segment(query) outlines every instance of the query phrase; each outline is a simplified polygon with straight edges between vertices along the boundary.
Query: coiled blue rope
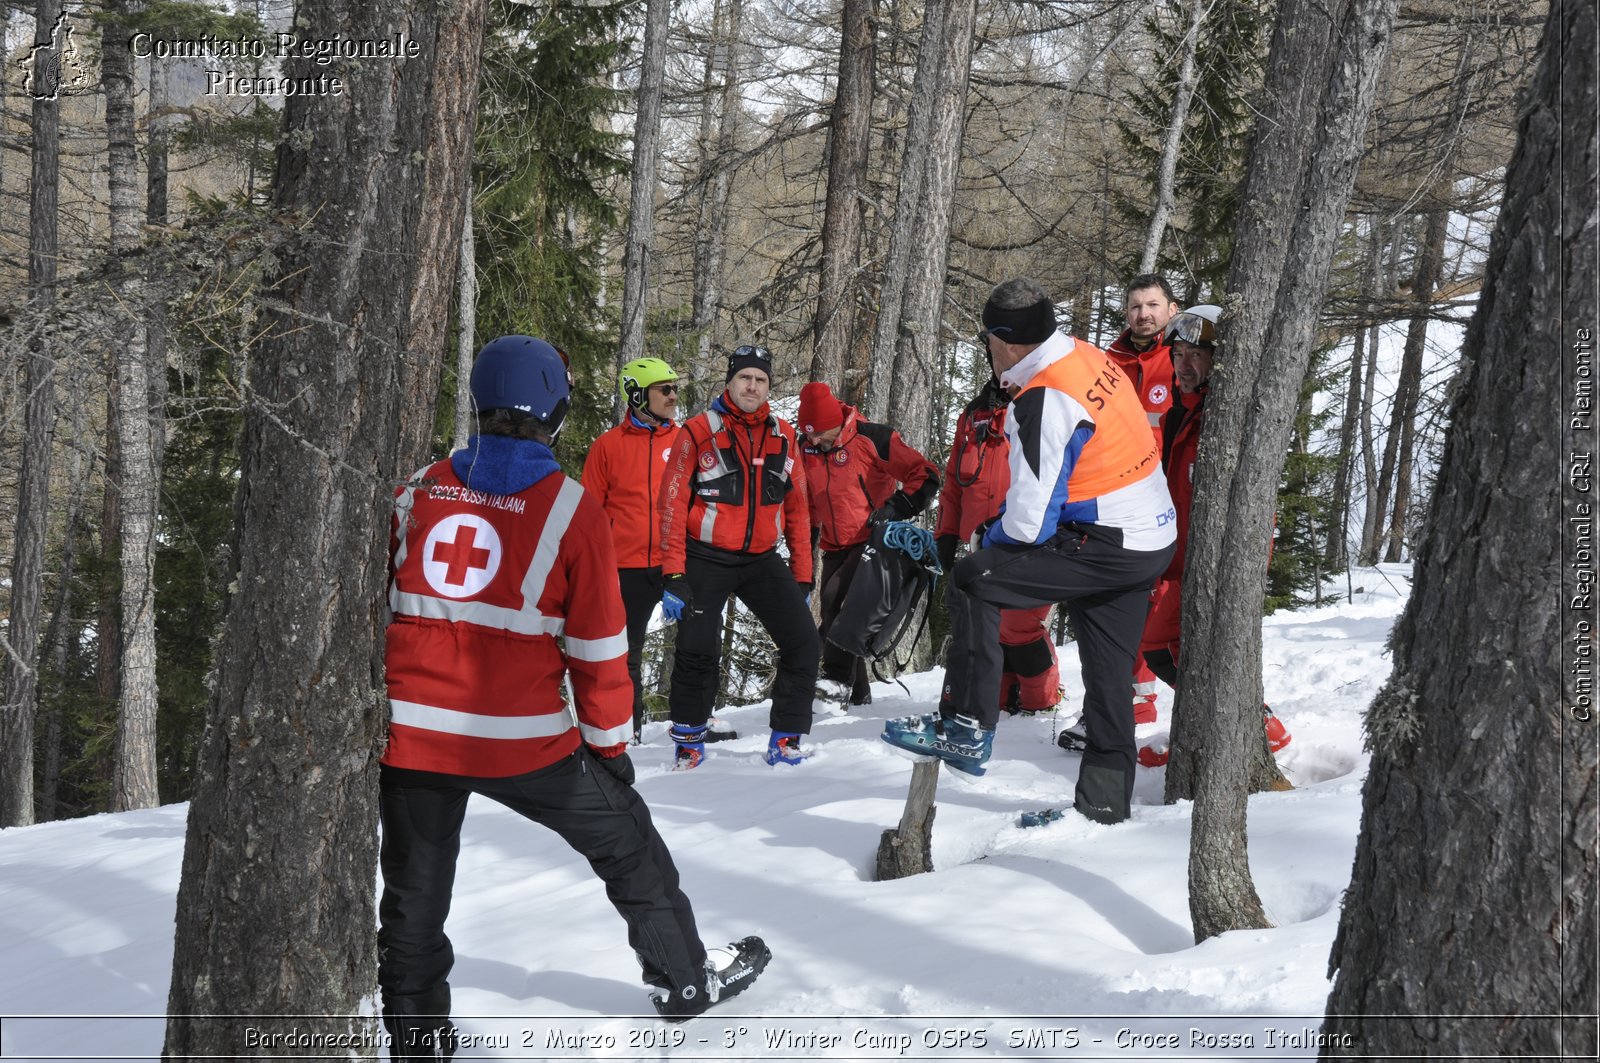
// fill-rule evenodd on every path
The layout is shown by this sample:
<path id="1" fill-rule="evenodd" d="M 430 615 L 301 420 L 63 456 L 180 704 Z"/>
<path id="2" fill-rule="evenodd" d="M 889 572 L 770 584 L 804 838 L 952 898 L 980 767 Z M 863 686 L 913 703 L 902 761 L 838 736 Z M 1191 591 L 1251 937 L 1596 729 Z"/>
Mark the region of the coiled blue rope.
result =
<path id="1" fill-rule="evenodd" d="M 935 540 L 932 533 L 910 521 L 893 521 L 883 525 L 883 545 L 901 550 L 914 560 L 941 575 L 943 571 L 938 561 Z"/>

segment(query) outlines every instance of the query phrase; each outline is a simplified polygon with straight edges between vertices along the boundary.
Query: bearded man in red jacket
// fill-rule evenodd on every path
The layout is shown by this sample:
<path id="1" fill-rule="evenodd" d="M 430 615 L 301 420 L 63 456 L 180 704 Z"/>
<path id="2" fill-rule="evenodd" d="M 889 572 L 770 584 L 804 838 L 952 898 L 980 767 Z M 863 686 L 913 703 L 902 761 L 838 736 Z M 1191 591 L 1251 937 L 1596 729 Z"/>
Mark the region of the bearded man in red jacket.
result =
<path id="1" fill-rule="evenodd" d="M 871 695 L 865 662 L 826 640 L 871 537 L 873 524 L 910 519 L 923 511 L 939 487 L 938 469 L 889 426 L 864 419 L 854 407 L 839 401 L 825 382 L 811 382 L 802 387 L 797 425 L 806 442 L 801 446 L 806 471 L 813 534 L 822 552 L 820 583 L 820 635 L 824 641 L 818 690 L 822 700 L 844 706 L 870 704 Z"/>
<path id="2" fill-rule="evenodd" d="M 669 463 L 661 520 L 664 580 L 663 611 L 667 619 L 678 623 L 669 704 L 677 770 L 693 769 L 703 761 L 707 726 L 716 692 L 721 657 L 722 615 L 729 596 L 737 596 L 771 635 L 778 652 L 766 760 L 769 765 L 798 764 L 802 758 L 801 737 L 810 733 L 819 650 L 818 636 L 806 601 L 812 587 L 811 529 L 805 472 L 793 426 L 774 415 L 767 401 L 771 385 L 772 355 L 764 346 L 736 347 L 729 361 L 725 392 L 703 413 L 685 423 Z M 780 540 L 787 542 L 789 561 L 787 566 L 777 550 Z"/>
<path id="3" fill-rule="evenodd" d="M 756 936 L 707 953 L 675 865 L 633 783 L 634 771 L 626 751 L 632 711 L 623 611 L 609 526 L 599 502 L 562 474 L 550 448 L 568 410 L 570 385 L 564 356 L 543 340 L 508 335 L 480 350 L 469 382 L 479 421 L 467 447 L 420 471 L 396 492 L 385 665 L 391 722 L 380 768 L 381 873 L 378 980 L 393 1059 L 450 1059 L 456 1043 L 447 978 L 455 957 L 444 930 L 469 796 L 483 795 L 557 832 L 597 872 L 622 919 L 659 1013 L 670 1021 L 686 1019 L 748 987 L 771 956 Z"/>

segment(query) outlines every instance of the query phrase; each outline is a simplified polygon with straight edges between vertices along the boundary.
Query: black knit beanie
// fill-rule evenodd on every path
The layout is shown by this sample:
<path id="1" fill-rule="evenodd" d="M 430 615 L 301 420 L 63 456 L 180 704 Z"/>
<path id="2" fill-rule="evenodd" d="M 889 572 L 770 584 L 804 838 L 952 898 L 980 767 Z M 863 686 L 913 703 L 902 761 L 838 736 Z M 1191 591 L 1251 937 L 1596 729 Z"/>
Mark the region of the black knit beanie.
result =
<path id="1" fill-rule="evenodd" d="M 1053 335 L 1057 328 L 1053 304 L 1047 298 L 1026 307 L 1011 309 L 1000 308 L 991 300 L 984 306 L 982 320 L 985 329 L 1003 342 L 1023 346 L 1040 344 Z"/>

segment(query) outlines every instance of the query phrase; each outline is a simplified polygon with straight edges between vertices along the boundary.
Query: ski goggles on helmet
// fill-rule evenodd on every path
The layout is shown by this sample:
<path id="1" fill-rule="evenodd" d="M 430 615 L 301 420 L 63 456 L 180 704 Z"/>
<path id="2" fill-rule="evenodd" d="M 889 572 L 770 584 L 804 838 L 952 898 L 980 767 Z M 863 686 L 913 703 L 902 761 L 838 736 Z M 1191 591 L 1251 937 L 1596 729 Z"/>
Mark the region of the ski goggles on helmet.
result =
<path id="1" fill-rule="evenodd" d="M 1191 345 L 1215 347 L 1215 323 L 1197 314 L 1184 312 L 1174 317 L 1168 328 L 1168 343 L 1182 341 Z"/>

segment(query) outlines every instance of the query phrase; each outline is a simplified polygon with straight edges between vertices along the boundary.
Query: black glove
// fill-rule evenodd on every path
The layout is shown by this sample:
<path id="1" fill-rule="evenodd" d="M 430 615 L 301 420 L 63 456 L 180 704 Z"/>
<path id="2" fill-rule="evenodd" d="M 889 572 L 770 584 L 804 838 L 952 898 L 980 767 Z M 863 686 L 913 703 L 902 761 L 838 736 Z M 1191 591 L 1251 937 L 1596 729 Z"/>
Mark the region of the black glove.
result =
<path id="1" fill-rule="evenodd" d="M 594 752 L 593 758 L 611 774 L 625 785 L 632 786 L 636 778 L 636 772 L 628 753 L 624 751 L 615 756 L 607 757 Z"/>
<path id="2" fill-rule="evenodd" d="M 938 537 L 936 541 L 936 554 L 940 567 L 946 574 L 953 569 L 959 544 L 959 536 L 952 534 L 947 534 Z"/>
<path id="3" fill-rule="evenodd" d="M 909 519 L 915 515 L 915 509 L 909 498 L 902 491 L 896 491 L 887 499 L 885 503 L 871 514 L 868 524 L 876 524 Z"/>

